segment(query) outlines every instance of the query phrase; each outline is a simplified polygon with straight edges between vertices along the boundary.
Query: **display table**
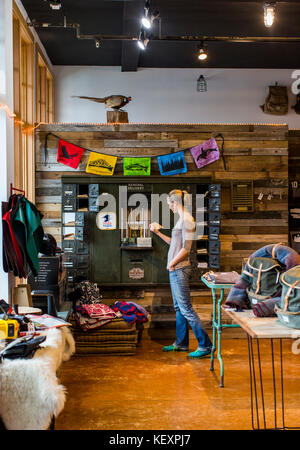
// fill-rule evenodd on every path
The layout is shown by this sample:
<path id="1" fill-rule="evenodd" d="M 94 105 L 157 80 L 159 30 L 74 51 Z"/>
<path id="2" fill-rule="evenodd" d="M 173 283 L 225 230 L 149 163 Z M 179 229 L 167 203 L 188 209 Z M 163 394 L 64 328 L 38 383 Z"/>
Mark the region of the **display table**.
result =
<path id="1" fill-rule="evenodd" d="M 213 338 L 211 354 L 211 363 L 210 370 L 213 371 L 214 369 L 214 353 L 216 349 L 216 334 L 218 337 L 218 346 L 217 357 L 219 361 L 220 365 L 220 387 L 224 387 L 224 367 L 221 352 L 221 344 L 222 328 L 229 328 L 240 327 L 236 324 L 222 324 L 222 312 L 221 308 L 222 302 L 224 298 L 224 289 L 230 289 L 234 284 L 218 284 L 210 282 L 203 277 L 201 279 L 205 285 L 211 289 L 213 302 L 213 318 L 212 320 Z M 220 291 L 218 299 L 217 298 L 217 291 Z"/>
<path id="2" fill-rule="evenodd" d="M 300 337 L 300 330 L 289 328 L 281 324 L 276 317 L 264 317 L 260 318 L 255 316 L 252 310 L 246 310 L 239 312 L 232 308 L 227 308 L 223 305 L 222 310 L 239 325 L 247 332 L 248 341 L 249 370 L 250 376 L 251 411 L 252 425 L 252 429 L 297 429 L 297 426 L 288 427 L 285 423 L 284 374 L 282 344 L 282 339 L 296 339 Z M 273 401 L 274 417 L 274 426 L 270 428 L 267 424 L 266 412 L 270 409 L 270 405 L 265 405 L 265 398 L 268 393 L 264 388 L 264 383 L 262 367 L 263 363 L 262 356 L 266 356 L 265 352 L 261 355 L 259 342 L 262 339 L 270 341 L 270 352 L 272 368 Z M 275 363 L 274 339 L 279 341 L 279 369 Z M 281 402 L 281 414 L 278 413 L 278 403 Z M 279 384 L 277 383 L 276 374 L 279 370 Z M 278 385 L 280 388 L 280 395 L 277 395 Z M 259 403 L 259 390 L 261 400 Z M 281 420 L 281 426 L 278 425 Z M 261 409 L 259 404 L 261 402 Z"/>
<path id="3" fill-rule="evenodd" d="M 75 351 L 75 347 L 74 340 L 67 326 L 50 329 L 39 334 L 47 336 L 46 340 L 41 344 L 41 348 L 36 351 L 33 359 L 16 359 L 14 360 L 4 359 L 2 364 L 0 364 L 0 416 L 7 430 L 43 430 L 48 429 L 52 421 L 62 411 L 65 401 L 65 390 L 64 386 L 60 385 L 57 376 L 57 372 L 62 362 L 68 360 Z"/>

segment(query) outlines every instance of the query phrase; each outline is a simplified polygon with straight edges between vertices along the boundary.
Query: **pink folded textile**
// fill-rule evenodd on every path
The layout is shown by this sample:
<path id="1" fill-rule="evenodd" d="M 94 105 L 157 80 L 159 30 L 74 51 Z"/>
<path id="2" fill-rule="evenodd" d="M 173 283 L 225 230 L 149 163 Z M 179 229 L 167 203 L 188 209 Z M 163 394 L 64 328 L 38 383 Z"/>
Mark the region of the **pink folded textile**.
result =
<path id="1" fill-rule="evenodd" d="M 103 320 L 117 317 L 117 314 L 108 306 L 102 303 L 98 303 L 93 304 L 85 304 L 81 305 L 81 307 L 86 313 L 89 317 L 94 318 L 99 318 L 103 319 Z"/>

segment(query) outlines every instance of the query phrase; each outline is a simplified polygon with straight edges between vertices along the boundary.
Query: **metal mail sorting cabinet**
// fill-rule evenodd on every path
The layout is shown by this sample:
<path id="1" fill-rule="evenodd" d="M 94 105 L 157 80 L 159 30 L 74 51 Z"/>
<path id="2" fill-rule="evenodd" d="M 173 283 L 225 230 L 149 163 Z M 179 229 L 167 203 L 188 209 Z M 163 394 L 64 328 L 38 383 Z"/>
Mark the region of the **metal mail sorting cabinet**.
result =
<path id="1" fill-rule="evenodd" d="M 165 285 L 169 284 L 168 273 L 166 266 L 168 247 L 157 236 L 150 233 L 148 227 L 153 218 L 152 198 L 156 193 L 160 196 L 169 192 L 174 189 L 186 190 L 195 199 L 197 195 L 203 197 L 202 211 L 198 211 L 196 202 L 192 202 L 192 213 L 195 218 L 199 217 L 199 212 L 203 212 L 201 223 L 196 223 L 196 232 L 197 238 L 193 244 L 191 254 L 191 260 L 193 277 L 191 281 L 191 285 L 200 285 L 201 272 L 208 269 L 216 269 L 220 267 L 220 255 L 221 189 L 219 184 L 211 184 L 209 179 L 182 177 L 94 177 L 96 176 L 62 178 L 62 246 L 65 253 L 65 264 L 68 270 L 68 278 L 70 286 L 77 277 L 85 277 L 101 285 L 114 286 L 128 286 Z M 128 233 L 120 229 L 123 215 L 119 212 L 121 188 L 126 188 L 127 193 L 128 207 L 125 217 L 130 213 L 130 204 L 129 200 L 138 194 L 144 194 L 148 200 L 149 209 L 142 212 L 149 218 L 143 221 L 143 227 L 131 227 Z M 102 211 L 103 206 L 99 206 L 97 200 L 100 194 L 110 195 L 116 202 L 115 227 L 105 230 L 100 226 L 96 216 Z M 170 229 L 164 228 L 163 232 L 169 236 L 174 225 L 174 216 L 170 213 Z M 137 244 L 137 238 L 146 243 L 151 241 L 151 245 L 140 248 Z M 160 205 L 158 222 L 162 219 L 162 205 Z"/>

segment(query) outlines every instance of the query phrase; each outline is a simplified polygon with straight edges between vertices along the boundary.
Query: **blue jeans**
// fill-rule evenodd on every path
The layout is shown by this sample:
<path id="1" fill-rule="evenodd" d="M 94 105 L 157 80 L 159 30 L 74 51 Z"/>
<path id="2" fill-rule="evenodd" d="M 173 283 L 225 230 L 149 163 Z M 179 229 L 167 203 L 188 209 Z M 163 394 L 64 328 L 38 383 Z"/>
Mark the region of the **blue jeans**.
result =
<path id="1" fill-rule="evenodd" d="M 190 325 L 198 342 L 198 349 L 201 351 L 209 351 L 212 346 L 211 340 L 204 329 L 200 320 L 193 308 L 190 299 L 190 292 L 189 283 L 191 272 L 191 266 L 189 266 L 169 272 L 170 283 L 174 307 L 176 314 L 176 340 L 175 345 L 182 347 L 188 348 L 189 344 L 189 325 Z"/>

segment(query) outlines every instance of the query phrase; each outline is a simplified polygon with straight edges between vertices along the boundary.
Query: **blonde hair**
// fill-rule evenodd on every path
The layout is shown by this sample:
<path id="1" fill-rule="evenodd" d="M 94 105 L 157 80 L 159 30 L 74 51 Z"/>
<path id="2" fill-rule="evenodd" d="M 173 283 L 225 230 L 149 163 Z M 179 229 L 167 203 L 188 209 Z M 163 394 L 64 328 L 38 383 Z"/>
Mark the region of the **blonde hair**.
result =
<path id="1" fill-rule="evenodd" d="M 173 203 L 173 202 L 177 201 L 175 202 L 182 204 L 184 203 L 187 206 L 189 206 L 191 202 L 190 203 L 190 198 L 189 193 L 185 190 L 173 189 L 175 190 L 170 191 L 168 195 L 168 197 L 169 201 Z"/>

